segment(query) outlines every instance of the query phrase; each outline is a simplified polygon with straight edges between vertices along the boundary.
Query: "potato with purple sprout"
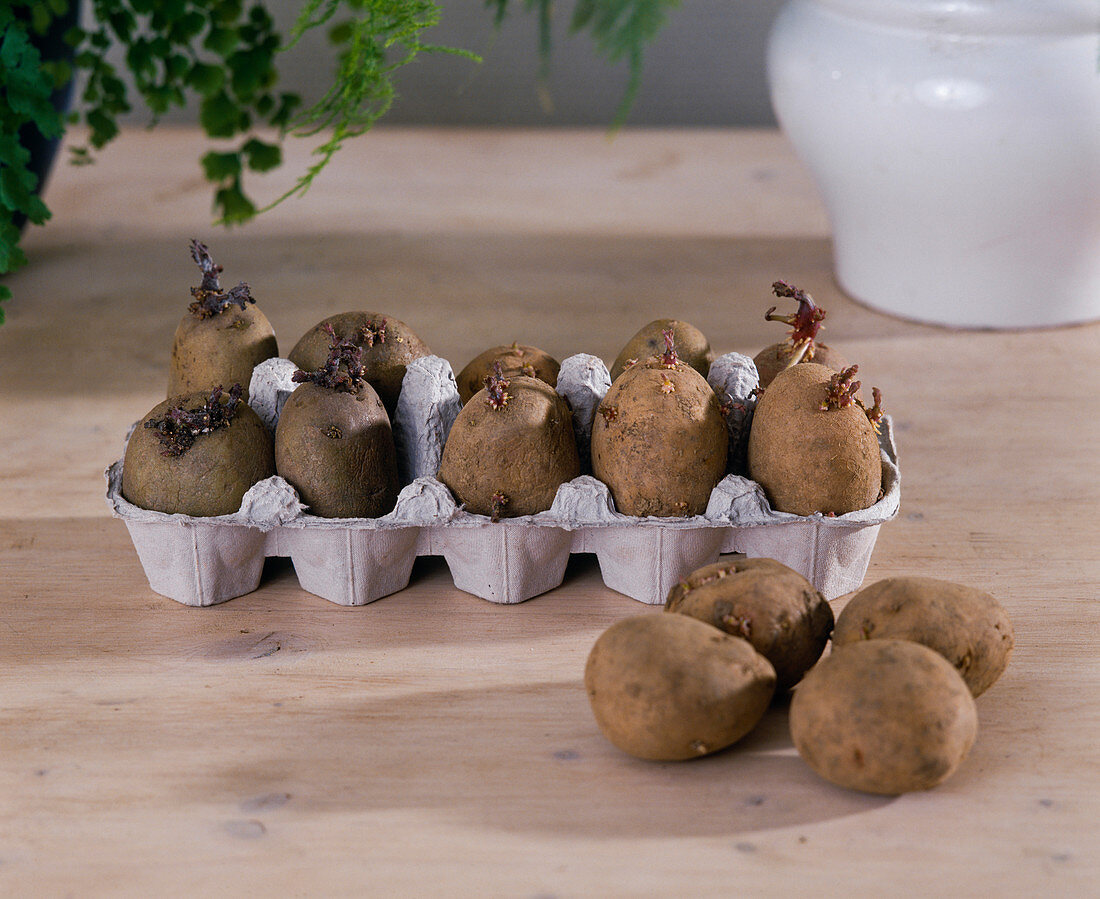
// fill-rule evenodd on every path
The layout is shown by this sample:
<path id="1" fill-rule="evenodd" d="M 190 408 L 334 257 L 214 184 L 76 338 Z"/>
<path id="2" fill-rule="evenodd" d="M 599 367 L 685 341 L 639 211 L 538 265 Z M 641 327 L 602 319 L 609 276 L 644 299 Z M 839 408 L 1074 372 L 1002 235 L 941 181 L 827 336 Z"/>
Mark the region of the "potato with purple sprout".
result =
<path id="1" fill-rule="evenodd" d="M 371 312 L 354 311 L 337 314 L 324 319 L 306 332 L 292 349 L 288 358 L 303 371 L 317 371 L 325 365 L 330 351 L 331 341 L 330 332 L 344 336 L 361 349 L 361 364 L 364 377 L 381 399 L 391 420 L 396 410 L 398 399 L 407 365 L 415 359 L 432 354 L 430 348 L 403 322 L 393 317 Z"/>
<path id="2" fill-rule="evenodd" d="M 330 350 L 325 362 L 314 371 L 297 370 L 292 379 L 300 385 L 289 397 L 281 413 L 275 433 L 275 462 L 279 474 L 294 487 L 313 515 L 329 518 L 376 518 L 393 510 L 399 489 L 396 454 L 390 421 L 381 399 L 367 381 L 361 359 L 363 350 L 352 334 L 339 338 L 329 325 L 325 329 L 330 341 Z"/>
<path id="3" fill-rule="evenodd" d="M 225 291 L 220 284 L 221 266 L 215 263 L 207 247 L 196 240 L 191 241 L 191 255 L 203 274 L 200 286 L 191 289 L 193 300 L 175 332 L 171 354 L 168 396 L 211 390 L 215 387 L 240 383 L 246 398 L 253 368 L 267 359 L 278 356 L 278 347 L 272 326 L 262 311 L 256 306 L 248 285 L 244 281 Z"/>
<path id="4" fill-rule="evenodd" d="M 776 305 L 769 308 L 765 315 L 765 321 L 779 321 L 791 325 L 791 330 L 786 340 L 769 346 L 753 357 L 759 376 L 759 388 L 766 388 L 780 371 L 803 362 L 814 362 L 838 372 L 845 370 L 849 365 L 840 353 L 817 340 L 818 333 L 827 314 L 825 309 L 817 306 L 809 293 L 784 281 L 775 281 L 771 287 L 777 297 L 794 299 L 799 303 L 796 313 L 781 315 L 776 314 Z"/>
<path id="5" fill-rule="evenodd" d="M 192 393 L 169 398 L 152 409 L 128 440 L 123 464 L 122 493 L 125 499 L 138 507 L 167 513 L 204 517 L 232 514 L 238 510 L 245 493 L 255 483 L 275 474 L 272 436 L 259 417 L 243 400 L 241 384 L 236 384 L 226 393 L 218 386 L 208 393 Z"/>

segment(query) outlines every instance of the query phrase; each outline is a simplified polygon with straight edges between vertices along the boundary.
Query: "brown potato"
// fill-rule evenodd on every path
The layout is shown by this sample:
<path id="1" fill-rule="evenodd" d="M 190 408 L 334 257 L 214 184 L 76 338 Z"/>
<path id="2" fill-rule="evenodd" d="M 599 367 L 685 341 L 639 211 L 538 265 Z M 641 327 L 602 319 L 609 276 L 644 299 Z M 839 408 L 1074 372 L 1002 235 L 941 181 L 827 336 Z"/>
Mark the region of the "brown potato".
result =
<path id="1" fill-rule="evenodd" d="M 775 674 L 770 663 L 745 641 L 685 615 L 648 614 L 618 621 L 598 638 L 588 658 L 583 679 L 599 729 L 618 748 L 634 756 L 652 760 L 683 760 L 715 752 L 735 743 L 755 727 L 767 709 L 775 689 Z"/>
<path id="2" fill-rule="evenodd" d="M 859 401 L 824 409 L 824 405 L 839 394 L 843 403 L 844 386 L 835 387 L 843 376 L 817 363 L 799 364 L 780 373 L 758 400 L 752 422 L 748 445 L 749 476 L 763 487 L 774 510 L 809 516 L 817 512 L 839 515 L 874 505 L 881 494 L 882 476 L 881 453 L 874 425 Z M 859 386 L 848 378 L 847 387 Z"/>
<path id="3" fill-rule="evenodd" d="M 759 376 L 759 388 L 766 388 L 779 372 L 787 368 L 796 349 L 789 343 L 785 342 L 771 345 L 756 355 L 753 360 Z M 849 367 L 847 360 L 838 352 L 823 344 L 814 344 L 812 354 L 808 352 L 801 362 L 820 364 L 836 372 L 840 372 Z"/>
<path id="4" fill-rule="evenodd" d="M 665 348 L 664 331 L 672 328 L 678 356 L 705 378 L 715 357 L 706 336 L 691 324 L 674 319 L 659 319 L 646 324 L 630 339 L 620 352 L 610 370 L 610 376 L 613 382 L 628 368 L 663 352 Z"/>
<path id="5" fill-rule="evenodd" d="M 279 418 L 275 436 L 275 459 L 277 472 L 296 489 L 312 515 L 330 518 L 377 518 L 394 509 L 399 488 L 395 448 L 389 419 L 378 395 L 369 384 L 363 383 L 353 392 L 341 392 L 313 383 L 302 383 L 289 397 Z"/>
<path id="6" fill-rule="evenodd" d="M 727 472 L 728 432 L 717 396 L 702 375 L 681 361 L 667 366 L 659 356 L 633 366 L 612 384 L 595 415 L 591 444 L 593 474 L 608 486 L 619 513 L 635 516 L 683 517 L 701 514 L 706 510 L 712 490 Z"/>
<path id="7" fill-rule="evenodd" d="M 1013 627 L 1003 607 L 988 593 L 968 586 L 926 577 L 899 577 L 878 581 L 855 594 L 839 616 L 833 636 L 835 646 L 871 639 L 900 639 L 914 641 L 935 650 L 954 665 L 975 697 L 990 687 L 1004 671 L 1014 644 Z"/>
<path id="8" fill-rule="evenodd" d="M 546 352 L 536 347 L 514 343 L 490 348 L 479 355 L 465 366 L 456 378 L 461 402 L 465 404 L 484 387 L 485 378 L 493 373 L 495 363 L 500 362 L 503 376 L 507 378 L 522 376 L 538 378 L 552 387 L 556 386 L 560 364 Z"/>
<path id="9" fill-rule="evenodd" d="M 403 322 L 391 317 L 371 312 L 347 312 L 331 316 L 320 322 L 303 335 L 287 357 L 302 370 L 315 371 L 325 364 L 332 340 L 325 327 L 330 326 L 338 339 L 351 336 L 363 350 L 361 361 L 367 380 L 379 395 L 391 419 L 395 411 L 406 367 L 414 359 L 431 354 L 431 349 Z"/>
<path id="10" fill-rule="evenodd" d="M 201 286 L 192 289 L 193 302 L 177 327 L 173 340 L 168 388 L 168 397 L 240 384 L 247 398 L 253 367 L 279 354 L 273 329 L 265 315 L 256 307 L 248 286 L 243 282 L 228 290 L 223 290 L 220 283 L 221 266 L 216 264 L 205 245 L 193 239 L 190 253 L 202 273 Z"/>
<path id="11" fill-rule="evenodd" d="M 795 685 L 819 659 L 828 641 L 834 620 L 831 608 L 820 593 L 799 573 L 775 560 L 764 558 L 737 558 L 718 562 L 695 571 L 671 590 L 665 604 L 666 611 L 689 615 L 731 634 L 748 640 L 775 667 L 778 691 L 784 691 Z"/>
<path id="12" fill-rule="evenodd" d="M 790 709 L 790 735 L 800 755 L 816 773 L 835 784 L 866 792 L 890 795 L 932 788 L 947 779 L 958 767 L 974 743 L 977 733 L 977 713 L 972 695 L 955 669 L 939 654 L 919 644 L 900 640 L 871 640 L 838 647 L 814 667 L 796 688 Z"/>
<path id="13" fill-rule="evenodd" d="M 777 306 L 773 306 L 765 313 L 765 320 L 783 322 L 791 326 L 791 330 L 785 340 L 767 347 L 755 356 L 754 361 L 759 377 L 759 389 L 765 389 L 779 372 L 794 364 L 815 362 L 839 372 L 849 368 L 848 364 L 840 354 L 817 341 L 817 336 L 828 313 L 816 304 L 809 293 L 785 281 L 774 281 L 771 288 L 776 297 L 794 299 L 798 304 L 796 313 L 776 314 Z"/>
<path id="14" fill-rule="evenodd" d="M 243 400 L 235 404 L 231 396 L 217 391 L 215 401 L 225 409 L 232 408 L 232 416 L 226 425 L 207 432 L 184 436 L 191 444 L 174 456 L 165 440 L 174 427 L 168 420 L 169 410 L 178 409 L 201 416 L 209 414 L 211 395 L 207 391 L 176 396 L 157 404 L 144 418 L 143 425 L 136 428 L 128 441 L 124 458 L 122 495 L 137 507 L 168 513 L 203 517 L 231 514 L 238 511 L 244 495 L 253 484 L 275 474 L 271 434 L 256 413 Z"/>
<path id="15" fill-rule="evenodd" d="M 496 518 L 528 515 L 549 509 L 560 485 L 579 476 L 580 467 L 569 404 L 548 385 L 539 379 L 522 376 L 499 381 L 503 386 L 480 390 L 463 408 L 453 424 L 443 450 L 439 478 L 471 512 Z"/>
<path id="16" fill-rule="evenodd" d="M 278 356 L 277 342 L 270 322 L 255 305 L 243 309 L 232 307 L 214 317 L 201 319 L 189 314 L 182 318 L 175 332 L 171 355 L 168 394 L 172 396 L 241 383 L 247 393 L 254 367 L 267 359 Z"/>

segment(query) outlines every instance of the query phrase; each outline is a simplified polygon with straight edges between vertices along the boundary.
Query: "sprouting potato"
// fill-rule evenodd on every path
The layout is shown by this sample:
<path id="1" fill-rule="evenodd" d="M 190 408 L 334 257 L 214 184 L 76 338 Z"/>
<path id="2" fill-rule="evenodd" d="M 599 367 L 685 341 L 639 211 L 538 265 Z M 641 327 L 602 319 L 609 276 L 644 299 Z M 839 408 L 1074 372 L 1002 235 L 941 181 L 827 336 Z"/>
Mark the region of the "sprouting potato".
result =
<path id="1" fill-rule="evenodd" d="M 297 371 L 293 378 L 299 383 L 282 410 L 275 433 L 275 461 L 279 475 L 294 487 L 313 515 L 330 518 L 376 518 L 393 510 L 399 488 L 394 441 L 389 418 L 377 393 L 366 380 L 361 361 L 362 349 L 354 339 L 340 338 L 329 327 L 330 353 L 324 365 L 314 372 Z"/>
<path id="2" fill-rule="evenodd" d="M 530 515 L 550 508 L 560 485 L 579 476 L 580 466 L 569 404 L 542 380 L 524 376 L 504 378 L 498 362 L 493 375 L 486 379 L 487 385 L 463 407 L 452 426 L 443 450 L 439 478 L 470 512 L 498 518 Z"/>
<path id="3" fill-rule="evenodd" d="M 674 319 L 657 319 L 642 327 L 624 346 L 611 367 L 610 375 L 613 382 L 628 368 L 663 352 L 665 348 L 664 332 L 671 329 L 679 358 L 706 378 L 709 368 L 715 357 L 706 336 L 697 328 L 688 323 Z"/>
<path id="4" fill-rule="evenodd" d="M 538 378 L 552 387 L 556 386 L 560 363 L 546 352 L 536 347 L 515 343 L 493 347 L 483 352 L 468 363 L 456 377 L 461 402 L 465 404 L 484 387 L 485 379 L 493 373 L 495 364 L 500 362 L 502 377 L 509 378 L 523 376 Z"/>
<path id="5" fill-rule="evenodd" d="M 237 383 L 226 393 L 219 387 L 211 391 L 180 395 L 161 402 L 144 417 L 143 425 L 135 429 L 128 442 L 123 463 L 122 496 L 138 507 L 166 513 L 205 517 L 231 514 L 238 511 L 244 495 L 253 484 L 275 474 L 271 434 L 258 416 L 242 399 L 243 388 Z"/>
<path id="6" fill-rule="evenodd" d="M 246 398 L 254 366 L 278 355 L 277 342 L 270 322 L 255 304 L 247 284 L 242 282 L 227 291 L 222 290 L 219 277 L 222 267 L 216 264 L 205 245 L 193 240 L 191 246 L 192 257 L 202 272 L 201 286 L 192 290 L 193 301 L 176 329 L 171 354 L 168 397 L 242 384 Z"/>
<path id="7" fill-rule="evenodd" d="M 634 516 L 684 517 L 702 514 L 706 510 L 712 490 L 726 473 L 729 436 L 719 400 L 711 386 L 695 369 L 679 360 L 671 329 L 665 331 L 666 347 L 664 353 L 636 364 L 614 382 L 598 408 L 591 439 L 593 473 L 609 487 L 618 512 Z"/>
<path id="8" fill-rule="evenodd" d="M 792 325 L 787 340 L 768 346 L 753 357 L 759 377 L 759 388 L 766 388 L 779 372 L 793 365 L 805 362 L 812 362 L 823 365 L 837 372 L 843 371 L 850 366 L 841 354 L 816 339 L 826 314 L 825 310 L 815 304 L 809 293 L 783 281 L 775 281 L 771 287 L 778 298 L 794 298 L 799 304 L 797 312 L 787 315 L 776 315 L 774 305 L 765 314 L 766 321 L 779 321 Z"/>
<path id="9" fill-rule="evenodd" d="M 856 365 L 839 374 L 815 363 L 803 363 L 781 371 L 757 401 L 748 441 L 749 476 L 763 487 L 774 510 L 803 515 L 819 513 L 839 515 L 874 505 L 882 493 L 881 453 L 877 437 L 878 422 L 881 417 L 881 396 L 875 388 L 875 405 L 868 410 L 858 397 L 859 382 L 852 380 L 858 369 Z"/>
<path id="10" fill-rule="evenodd" d="M 342 313 L 328 317 L 307 331 L 299 340 L 288 357 L 302 371 L 316 371 L 326 363 L 331 342 L 328 328 L 338 336 L 349 339 L 362 349 L 361 364 L 367 381 L 381 398 L 392 421 L 407 365 L 415 359 L 431 354 L 430 349 L 403 321 L 377 313 L 357 311 Z"/>

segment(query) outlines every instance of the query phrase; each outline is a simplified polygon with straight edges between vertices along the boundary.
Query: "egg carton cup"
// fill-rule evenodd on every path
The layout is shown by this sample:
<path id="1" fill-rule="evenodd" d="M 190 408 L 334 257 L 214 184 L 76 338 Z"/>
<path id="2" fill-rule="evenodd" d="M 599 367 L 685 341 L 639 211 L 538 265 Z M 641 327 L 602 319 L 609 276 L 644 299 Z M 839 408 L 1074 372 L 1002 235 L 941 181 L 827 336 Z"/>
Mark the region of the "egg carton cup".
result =
<path id="1" fill-rule="evenodd" d="M 461 406 L 452 369 L 445 359 L 429 356 L 409 364 L 393 423 L 403 487 L 393 511 L 377 519 L 328 519 L 310 515 L 291 485 L 277 475 L 253 485 L 234 514 L 212 517 L 167 514 L 138 508 L 122 497 L 122 459 L 107 468 L 107 500 L 115 516 L 124 520 L 152 590 L 189 606 L 212 606 L 258 589 L 266 557 L 290 557 L 302 589 L 340 605 L 361 606 L 406 588 L 416 556 L 443 556 L 457 588 L 496 603 L 519 603 L 561 585 L 571 553 L 595 553 L 605 586 L 648 604 L 662 604 L 671 588 L 694 570 L 732 552 L 775 559 L 802 573 L 830 600 L 861 586 L 881 524 L 898 514 L 900 482 L 890 417 L 882 424 L 883 497 L 871 507 L 841 516 L 800 516 L 772 510 L 762 487 L 746 477 L 730 473 L 715 487 L 704 515 L 685 518 L 632 517 L 617 513 L 608 487 L 587 473 L 561 486 L 549 511 L 497 521 L 464 510 L 436 476 L 447 434 Z M 581 354 L 563 361 L 557 389 L 572 405 L 579 446 L 587 447 L 597 406 L 611 384 L 605 364 L 595 357 Z M 732 353 L 715 361 L 707 380 L 730 402 L 731 460 L 744 443 L 751 417 L 756 374 L 750 358 Z M 257 366 L 250 388 L 250 403 L 272 429 L 292 384 L 293 363 L 275 358 Z"/>

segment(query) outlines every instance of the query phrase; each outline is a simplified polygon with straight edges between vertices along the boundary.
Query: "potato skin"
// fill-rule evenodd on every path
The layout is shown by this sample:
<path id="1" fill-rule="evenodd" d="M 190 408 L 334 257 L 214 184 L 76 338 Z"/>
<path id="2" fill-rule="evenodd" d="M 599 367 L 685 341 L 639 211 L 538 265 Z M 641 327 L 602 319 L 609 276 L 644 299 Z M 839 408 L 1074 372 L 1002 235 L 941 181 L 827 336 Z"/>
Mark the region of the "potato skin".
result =
<path id="1" fill-rule="evenodd" d="M 514 344 L 494 347 L 484 351 L 468 363 L 456 378 L 461 402 L 465 404 L 484 387 L 484 378 L 493 372 L 495 362 L 501 362 L 503 378 L 511 378 L 521 376 L 535 377 L 555 388 L 561 364 L 546 352 L 534 346 Z"/>
<path id="2" fill-rule="evenodd" d="M 793 348 L 790 344 L 785 342 L 771 345 L 756 355 L 753 360 L 759 376 L 759 387 L 762 389 L 767 387 L 778 373 L 787 367 Z M 824 344 L 815 344 L 813 358 L 803 360 L 823 365 L 835 372 L 840 372 L 849 367 L 847 360 L 837 351 Z"/>
<path id="3" fill-rule="evenodd" d="M 275 437 L 275 460 L 278 474 L 295 487 L 311 514 L 328 518 L 376 518 L 393 510 L 399 487 L 394 443 L 389 419 L 379 397 L 369 384 L 364 384 L 357 393 L 340 392 L 308 382 L 298 386 L 288 399 L 280 416 Z"/>
<path id="4" fill-rule="evenodd" d="M 212 317 L 202 318 L 189 313 L 180 320 L 173 339 L 167 396 L 171 397 L 198 391 L 209 391 L 218 386 L 228 389 L 235 383 L 241 383 L 246 398 L 254 367 L 267 359 L 278 356 L 278 346 L 272 326 L 262 311 L 253 303 L 242 309 L 234 305 Z"/>
<path id="5" fill-rule="evenodd" d="M 337 338 L 342 339 L 363 326 L 379 327 L 384 321 L 387 335 L 384 342 L 376 342 L 370 347 L 363 344 L 362 362 L 367 380 L 381 398 L 389 416 L 393 417 L 407 364 L 415 359 L 431 354 L 431 350 L 404 322 L 389 316 L 372 312 L 357 311 L 337 314 L 324 319 L 306 332 L 291 351 L 288 358 L 303 371 L 317 371 L 327 361 L 332 341 L 324 329 L 326 324 L 332 327 Z"/>
<path id="6" fill-rule="evenodd" d="M 694 617 L 733 635 L 747 639 L 759 653 L 766 657 L 775 669 L 778 691 L 784 691 L 795 685 L 819 659 L 827 643 L 834 624 L 833 612 L 824 597 L 799 573 L 777 561 L 765 558 L 739 558 L 717 562 L 699 569 L 669 591 L 664 610 Z"/>
<path id="7" fill-rule="evenodd" d="M 781 372 L 758 400 L 751 427 L 748 445 L 749 476 L 763 487 L 774 510 L 803 515 L 822 513 L 843 514 L 873 505 L 881 494 L 882 471 L 880 450 L 876 434 L 864 411 L 856 405 L 824 411 L 820 408 L 828 394 L 828 384 L 834 372 L 818 363 L 803 363 Z"/>
<path id="8" fill-rule="evenodd" d="M 713 389 L 699 373 L 681 361 L 671 368 L 662 365 L 657 358 L 634 366 L 613 383 L 599 408 L 593 424 L 591 451 L 594 475 L 608 486 L 619 513 L 635 516 L 681 517 L 703 514 L 713 489 L 725 474 L 728 451 L 728 431 Z"/>
<path id="9" fill-rule="evenodd" d="M 835 649 L 812 669 L 795 690 L 789 717 L 792 740 L 800 755 L 819 775 L 837 785 L 871 793 L 891 795 L 932 788 L 948 778 L 967 755 L 977 736 L 977 711 L 969 690 L 953 667 L 937 653 L 917 643 L 897 640 L 874 640 L 850 644 Z"/>
<path id="10" fill-rule="evenodd" d="M 511 397 L 503 408 L 493 410 L 488 403 L 486 390 L 480 391 L 463 407 L 452 427 L 443 450 L 439 478 L 471 513 L 489 515 L 494 513 L 493 497 L 497 492 L 507 497 L 507 504 L 499 511 L 500 517 L 513 517 L 537 513 L 550 508 L 560 485 L 580 475 L 580 465 L 569 406 L 550 386 L 538 379 L 522 376 L 509 379 L 507 391 Z"/>
<path id="11" fill-rule="evenodd" d="M 631 365 L 631 361 L 643 362 L 656 355 L 663 353 L 665 349 L 664 330 L 673 329 L 676 351 L 680 358 L 706 378 L 715 355 L 705 335 L 693 325 L 679 320 L 666 318 L 655 320 L 642 327 L 627 343 L 619 353 L 610 370 L 610 376 L 613 383 Z"/>
<path id="12" fill-rule="evenodd" d="M 168 513 L 204 517 L 231 514 L 238 511 L 244 495 L 253 484 L 275 474 L 271 434 L 256 413 L 244 401 L 239 405 L 228 427 L 197 436 L 193 445 L 180 456 L 164 456 L 156 431 L 142 427 L 145 420 L 165 418 L 169 409 L 179 406 L 189 409 L 201 407 L 210 396 L 206 391 L 170 397 L 148 412 L 128 440 L 123 464 L 122 495 L 137 507 Z"/>
<path id="13" fill-rule="evenodd" d="M 775 675 L 770 663 L 747 642 L 685 615 L 647 614 L 618 621 L 598 638 L 586 662 L 584 682 L 598 727 L 615 746 L 635 757 L 653 760 L 679 760 L 693 758 L 721 750 L 742 738 L 758 723 L 770 703 L 775 687 Z"/>
<path id="14" fill-rule="evenodd" d="M 993 685 L 1006 668 L 1014 643 L 1013 627 L 1003 607 L 988 593 L 968 586 L 927 577 L 899 577 L 879 581 L 861 590 L 853 596 L 838 618 L 833 636 L 834 645 L 839 646 L 863 640 L 898 639 L 914 641 L 935 650 L 955 666 L 975 698 Z"/>

